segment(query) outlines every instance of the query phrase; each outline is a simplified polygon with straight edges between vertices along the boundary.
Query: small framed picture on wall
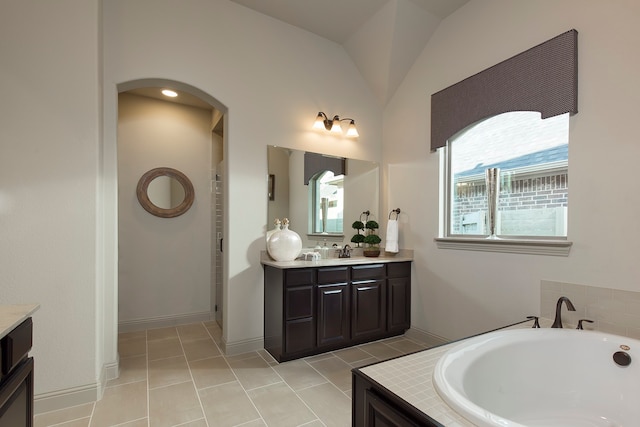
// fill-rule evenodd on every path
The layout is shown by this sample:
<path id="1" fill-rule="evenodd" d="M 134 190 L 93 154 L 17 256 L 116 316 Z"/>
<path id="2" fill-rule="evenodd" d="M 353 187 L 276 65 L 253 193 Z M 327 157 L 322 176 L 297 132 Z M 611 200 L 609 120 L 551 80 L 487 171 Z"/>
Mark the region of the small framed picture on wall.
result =
<path id="1" fill-rule="evenodd" d="M 269 174 L 268 177 L 268 199 L 271 201 L 275 200 L 275 175 L 273 174 Z"/>

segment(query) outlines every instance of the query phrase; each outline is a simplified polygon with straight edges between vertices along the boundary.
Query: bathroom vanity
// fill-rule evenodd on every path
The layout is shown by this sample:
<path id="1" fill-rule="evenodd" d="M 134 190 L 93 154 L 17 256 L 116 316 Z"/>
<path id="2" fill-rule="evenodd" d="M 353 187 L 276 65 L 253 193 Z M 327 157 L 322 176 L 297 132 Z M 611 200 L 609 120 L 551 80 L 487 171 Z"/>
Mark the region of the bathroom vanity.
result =
<path id="1" fill-rule="evenodd" d="M 410 327 L 411 257 L 400 254 L 392 257 L 365 258 L 332 258 L 315 261 L 276 262 L 263 258 L 264 272 L 264 347 L 279 362 L 290 360 L 401 334 Z"/>
<path id="2" fill-rule="evenodd" d="M 9 305 L 0 307 L 0 427 L 33 427 L 33 412 L 34 392 L 33 371 L 34 363 L 32 357 L 27 357 L 32 345 L 32 323 L 31 314 L 38 309 L 39 305 Z"/>

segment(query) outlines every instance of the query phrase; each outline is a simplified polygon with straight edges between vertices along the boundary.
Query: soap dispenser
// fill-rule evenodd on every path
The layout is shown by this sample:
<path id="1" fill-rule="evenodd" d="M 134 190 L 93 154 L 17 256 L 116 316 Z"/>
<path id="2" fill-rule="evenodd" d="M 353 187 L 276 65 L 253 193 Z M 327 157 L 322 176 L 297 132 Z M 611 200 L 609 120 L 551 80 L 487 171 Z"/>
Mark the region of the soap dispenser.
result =
<path id="1" fill-rule="evenodd" d="M 323 245 L 323 246 L 320 251 L 321 257 L 321 259 L 327 259 L 329 254 L 329 248 L 327 247 L 327 243 L 325 238 Z"/>

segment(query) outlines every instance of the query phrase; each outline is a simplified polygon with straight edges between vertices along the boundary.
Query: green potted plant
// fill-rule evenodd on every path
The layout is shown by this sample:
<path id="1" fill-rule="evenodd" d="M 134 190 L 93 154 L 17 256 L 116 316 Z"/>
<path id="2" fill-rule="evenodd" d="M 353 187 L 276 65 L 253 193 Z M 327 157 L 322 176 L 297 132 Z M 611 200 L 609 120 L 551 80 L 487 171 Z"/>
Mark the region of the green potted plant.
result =
<path id="1" fill-rule="evenodd" d="M 381 238 L 376 234 L 376 230 L 379 228 L 379 224 L 376 221 L 370 220 L 365 223 L 366 232 L 366 236 L 364 238 L 365 248 L 363 252 L 364 256 L 371 257 L 377 257 L 380 253 L 380 249 L 379 245 L 381 242 Z"/>
<path id="2" fill-rule="evenodd" d="M 360 233 L 360 231 L 364 231 L 365 227 L 365 224 L 361 221 L 355 221 L 352 225 L 353 229 L 357 230 L 357 234 L 356 234 L 351 238 L 351 242 L 356 244 L 356 247 L 360 247 L 360 244 L 364 242 L 365 238 L 365 236 L 364 235 Z"/>

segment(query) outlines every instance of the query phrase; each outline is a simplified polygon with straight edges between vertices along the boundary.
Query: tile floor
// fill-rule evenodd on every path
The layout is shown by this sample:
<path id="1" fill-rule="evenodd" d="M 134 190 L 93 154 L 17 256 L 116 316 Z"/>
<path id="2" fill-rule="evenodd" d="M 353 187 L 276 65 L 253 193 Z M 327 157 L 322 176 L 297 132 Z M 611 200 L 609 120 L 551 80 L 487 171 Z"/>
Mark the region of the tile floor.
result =
<path id="1" fill-rule="evenodd" d="M 187 325 L 119 334 L 120 378 L 108 382 L 103 398 L 97 402 L 36 415 L 35 427 L 101 427 L 105 426 L 136 427 L 182 426 L 188 427 L 241 426 L 247 427 L 268 426 L 280 427 L 295 426 L 315 427 L 351 426 L 351 369 L 430 347 L 431 343 L 418 342 L 401 336 L 279 364 L 264 350 L 232 356 L 224 356 L 219 349 L 221 330 L 214 321 Z"/>

